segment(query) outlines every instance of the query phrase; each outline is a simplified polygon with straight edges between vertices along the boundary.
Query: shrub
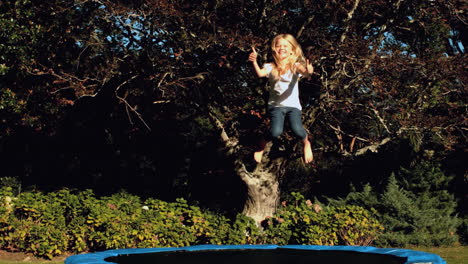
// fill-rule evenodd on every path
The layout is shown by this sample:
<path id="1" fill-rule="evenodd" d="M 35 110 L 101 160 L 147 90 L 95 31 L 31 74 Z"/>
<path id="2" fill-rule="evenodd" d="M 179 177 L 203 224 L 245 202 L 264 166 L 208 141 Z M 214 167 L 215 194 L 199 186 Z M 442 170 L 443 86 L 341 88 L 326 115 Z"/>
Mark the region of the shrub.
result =
<path id="1" fill-rule="evenodd" d="M 207 213 L 202 212 L 200 208 L 195 206 L 190 206 L 185 199 L 179 199 L 174 203 L 170 203 L 154 199 L 150 199 L 145 202 L 145 208 L 142 213 L 142 218 L 136 226 L 139 229 L 135 229 L 134 234 L 139 242 L 138 246 L 188 246 L 193 244 L 206 243 L 210 242 L 216 231 L 212 223 L 209 222 L 210 217 L 207 217 Z"/>
<path id="2" fill-rule="evenodd" d="M 2 236 L 1 242 L 2 248 L 32 253 L 37 256 L 48 258 L 61 254 L 67 250 L 67 240 L 66 227 L 64 219 L 64 212 L 63 208 L 58 201 L 39 192 L 23 193 L 18 196 L 12 204 L 9 204 L 3 215 L 3 220 L 1 232 Z M 2 196 L 4 200 L 11 196 Z M 6 193 L 4 188 L 3 194 Z"/>
<path id="3" fill-rule="evenodd" d="M 468 245 L 468 218 L 464 217 L 466 218 L 463 218 L 463 222 L 462 223 L 459 227 L 459 232 L 458 232 L 460 235 L 460 242 L 465 245 Z"/>
<path id="4" fill-rule="evenodd" d="M 225 242 L 228 244 L 255 244 L 259 243 L 261 239 L 261 235 L 260 230 L 255 222 L 252 218 L 245 216 L 241 214 L 238 214 L 228 235 L 228 240 Z"/>
<path id="5" fill-rule="evenodd" d="M 456 203 L 454 196 L 446 190 L 451 179 L 445 176 L 439 166 L 424 162 L 410 170 L 402 168 L 399 172 L 390 176 L 385 190 L 382 194 L 374 192 L 370 186 L 365 186 L 361 192 L 355 191 L 348 194 L 346 198 L 336 200 L 329 199 L 330 204 L 337 206 L 348 204 L 358 205 L 370 210 L 375 208 L 379 220 L 384 226 L 386 230 L 375 243 L 380 246 L 407 247 L 411 245 L 432 246 L 451 245 L 457 241 L 456 232 L 461 220 L 455 215 Z"/>
<path id="6" fill-rule="evenodd" d="M 263 224 L 265 229 L 266 240 L 280 245 L 287 244 L 299 244 L 332 245 L 342 244 L 349 245 L 369 245 L 383 229 L 379 222 L 375 219 L 372 213 L 358 206 L 323 207 L 318 204 L 314 204 L 309 200 L 304 200 L 304 197 L 298 193 L 292 193 L 293 200 L 289 202 L 283 202 L 282 206 L 274 217 L 266 219 Z"/>
<path id="7" fill-rule="evenodd" d="M 11 188 L 2 188 L 0 192 L 0 201 L 2 205 L 0 212 L 0 248 L 31 253 L 48 259 L 65 252 L 78 252 L 137 247 L 175 247 L 202 244 L 257 244 L 261 243 L 278 244 L 316 244 L 329 245 L 340 244 L 361 245 L 373 240 L 380 231 L 380 225 L 372 217 L 371 213 L 357 206 L 327 207 L 322 210 L 320 206 L 312 204 L 299 194 L 293 194 L 294 200 L 282 206 L 276 215 L 265 220 L 263 232 L 252 219 L 239 213 L 233 221 L 221 216 L 192 205 L 183 199 L 178 199 L 174 202 L 167 202 L 150 198 L 143 201 L 137 196 L 122 192 L 106 197 L 97 198 L 91 190 L 77 192 L 65 189 L 53 193 L 25 192 L 13 198 Z"/>

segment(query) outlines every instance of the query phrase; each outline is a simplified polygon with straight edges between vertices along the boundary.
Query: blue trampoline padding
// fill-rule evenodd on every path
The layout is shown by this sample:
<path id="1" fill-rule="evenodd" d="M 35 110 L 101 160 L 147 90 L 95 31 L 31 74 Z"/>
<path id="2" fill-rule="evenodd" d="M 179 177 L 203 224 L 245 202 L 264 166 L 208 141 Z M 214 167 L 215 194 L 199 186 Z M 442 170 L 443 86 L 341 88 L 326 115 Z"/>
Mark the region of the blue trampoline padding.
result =
<path id="1" fill-rule="evenodd" d="M 110 250 L 92 253 L 74 255 L 69 257 L 65 260 L 65 264 L 109 264 L 112 262 L 106 262 L 105 259 L 111 257 L 115 257 L 120 255 L 152 253 L 174 251 L 190 251 L 213 250 L 232 250 L 255 249 L 269 250 L 280 249 L 292 249 L 318 251 L 348 251 L 375 254 L 394 255 L 392 256 L 402 257 L 407 259 L 404 264 L 415 264 L 419 263 L 430 264 L 446 264 L 445 260 L 436 254 L 406 249 L 380 248 L 361 246 L 327 246 L 305 245 L 289 245 L 285 246 L 271 245 L 196 245 L 198 246 L 155 248 L 145 248 L 123 249 Z"/>

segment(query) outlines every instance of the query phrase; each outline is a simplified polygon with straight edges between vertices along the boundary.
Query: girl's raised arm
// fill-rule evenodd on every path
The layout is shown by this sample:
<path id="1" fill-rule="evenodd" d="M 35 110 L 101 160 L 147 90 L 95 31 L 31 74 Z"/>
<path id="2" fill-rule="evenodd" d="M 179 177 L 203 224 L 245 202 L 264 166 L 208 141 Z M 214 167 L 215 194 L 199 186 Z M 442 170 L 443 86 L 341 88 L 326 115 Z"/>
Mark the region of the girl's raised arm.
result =
<path id="1" fill-rule="evenodd" d="M 257 58 L 258 54 L 254 46 L 252 46 L 252 51 L 249 56 L 249 62 L 250 60 L 253 64 L 253 66 L 258 77 L 266 77 L 268 74 L 268 70 L 264 68 L 260 68 L 259 64 L 258 66 Z"/>

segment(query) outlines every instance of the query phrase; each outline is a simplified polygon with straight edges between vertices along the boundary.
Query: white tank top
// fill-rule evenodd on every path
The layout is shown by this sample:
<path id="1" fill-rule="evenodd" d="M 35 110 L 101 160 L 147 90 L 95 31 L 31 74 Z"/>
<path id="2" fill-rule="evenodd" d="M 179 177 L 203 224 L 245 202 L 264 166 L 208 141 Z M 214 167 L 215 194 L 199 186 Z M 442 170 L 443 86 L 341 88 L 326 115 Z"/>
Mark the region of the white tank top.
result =
<path id="1" fill-rule="evenodd" d="M 294 107 L 300 110 L 302 110 L 299 98 L 299 90 L 298 85 L 299 81 L 302 76 L 301 74 L 295 74 L 290 70 L 281 76 L 276 80 L 272 73 L 273 66 L 271 63 L 267 63 L 262 66 L 267 69 L 269 81 L 269 96 L 268 105 L 276 107 Z"/>

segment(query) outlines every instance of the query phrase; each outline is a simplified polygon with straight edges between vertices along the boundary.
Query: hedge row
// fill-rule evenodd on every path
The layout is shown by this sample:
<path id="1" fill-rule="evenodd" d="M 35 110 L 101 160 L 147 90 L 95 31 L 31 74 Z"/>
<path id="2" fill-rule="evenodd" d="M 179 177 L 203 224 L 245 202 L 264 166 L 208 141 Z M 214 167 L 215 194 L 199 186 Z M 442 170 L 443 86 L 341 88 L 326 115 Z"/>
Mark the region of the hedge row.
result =
<path id="1" fill-rule="evenodd" d="M 175 202 L 167 202 L 150 198 L 143 201 L 139 197 L 123 192 L 107 197 L 97 198 L 92 191 L 73 191 L 66 189 L 50 193 L 36 192 L 25 192 L 14 196 L 10 187 L 3 187 L 0 191 L 0 248 L 5 250 L 27 252 L 41 257 L 48 258 L 68 252 L 75 253 L 120 248 L 147 247 L 175 247 L 202 244 L 303 244 L 330 245 L 342 244 L 353 245 L 367 245 L 382 231 L 382 227 L 369 212 L 357 206 L 328 207 L 323 209 L 318 205 L 305 200 L 300 194 L 293 194 L 293 201 L 283 202 L 275 216 L 266 219 L 259 229 L 252 219 L 239 214 L 235 219 L 229 219 L 224 216 L 188 204 L 186 200 L 180 198 Z"/>

